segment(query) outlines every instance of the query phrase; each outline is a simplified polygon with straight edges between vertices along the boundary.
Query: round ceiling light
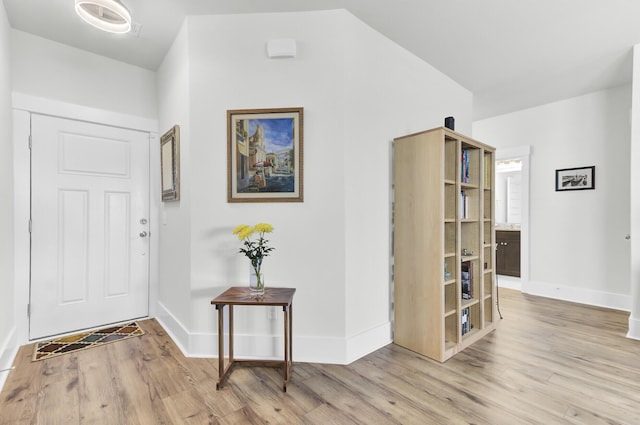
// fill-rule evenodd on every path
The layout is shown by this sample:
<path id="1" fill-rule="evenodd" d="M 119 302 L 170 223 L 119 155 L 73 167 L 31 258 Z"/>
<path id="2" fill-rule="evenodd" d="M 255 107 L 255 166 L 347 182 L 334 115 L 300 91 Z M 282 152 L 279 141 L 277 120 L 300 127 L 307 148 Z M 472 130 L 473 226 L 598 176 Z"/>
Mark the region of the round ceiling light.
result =
<path id="1" fill-rule="evenodd" d="M 75 9 L 77 14 L 85 21 L 93 26 L 105 31 L 115 33 L 128 33 L 131 29 L 131 16 L 127 8 L 119 0 L 75 0 Z"/>

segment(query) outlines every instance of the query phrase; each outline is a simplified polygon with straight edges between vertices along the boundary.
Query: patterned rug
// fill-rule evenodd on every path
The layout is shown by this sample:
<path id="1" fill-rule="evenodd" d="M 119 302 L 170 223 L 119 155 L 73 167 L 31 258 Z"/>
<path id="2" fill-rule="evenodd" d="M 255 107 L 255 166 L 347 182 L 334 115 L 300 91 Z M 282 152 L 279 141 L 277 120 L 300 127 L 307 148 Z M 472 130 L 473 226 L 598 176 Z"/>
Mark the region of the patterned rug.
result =
<path id="1" fill-rule="evenodd" d="M 36 343 L 33 355 L 32 361 L 36 361 L 51 358 L 56 356 L 103 345 L 107 343 L 118 341 L 142 335 L 145 333 L 136 322 L 132 322 L 121 325 L 113 326 L 93 331 L 89 331 L 58 338 L 43 342 Z"/>

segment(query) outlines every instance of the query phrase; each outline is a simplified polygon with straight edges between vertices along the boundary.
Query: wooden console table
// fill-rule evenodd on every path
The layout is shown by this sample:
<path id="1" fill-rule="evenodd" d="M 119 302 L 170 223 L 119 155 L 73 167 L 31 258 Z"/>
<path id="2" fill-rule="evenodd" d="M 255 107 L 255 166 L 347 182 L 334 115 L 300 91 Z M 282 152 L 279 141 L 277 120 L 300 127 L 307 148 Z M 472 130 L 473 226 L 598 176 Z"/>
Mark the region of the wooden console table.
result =
<path id="1" fill-rule="evenodd" d="M 226 381 L 236 365 L 278 367 L 282 367 L 284 378 L 283 391 L 286 392 L 293 365 L 292 354 L 292 302 L 296 288 L 265 288 L 264 295 L 257 297 L 249 295 L 249 287 L 231 287 L 215 298 L 211 302 L 218 312 L 218 341 L 219 377 L 216 387 L 218 391 Z M 234 360 L 234 345 L 233 338 L 234 332 L 233 309 L 235 305 L 248 306 L 281 306 L 284 313 L 284 361 L 268 360 Z M 224 337 L 223 312 L 225 304 L 229 306 L 229 330 L 228 337 L 229 353 L 226 368 L 224 358 Z"/>

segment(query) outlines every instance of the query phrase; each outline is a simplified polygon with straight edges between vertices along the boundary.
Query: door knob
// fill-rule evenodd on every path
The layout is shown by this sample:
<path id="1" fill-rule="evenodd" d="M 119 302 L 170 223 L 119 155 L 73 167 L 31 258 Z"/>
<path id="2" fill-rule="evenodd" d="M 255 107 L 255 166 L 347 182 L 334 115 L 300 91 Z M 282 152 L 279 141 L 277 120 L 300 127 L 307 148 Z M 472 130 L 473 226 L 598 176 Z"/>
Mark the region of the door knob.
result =
<path id="1" fill-rule="evenodd" d="M 146 231 L 143 231 L 138 235 L 142 238 L 146 237 L 148 235 Z"/>
<path id="2" fill-rule="evenodd" d="M 630 240 L 631 236 L 630 234 L 626 234 L 625 237 L 626 240 Z"/>

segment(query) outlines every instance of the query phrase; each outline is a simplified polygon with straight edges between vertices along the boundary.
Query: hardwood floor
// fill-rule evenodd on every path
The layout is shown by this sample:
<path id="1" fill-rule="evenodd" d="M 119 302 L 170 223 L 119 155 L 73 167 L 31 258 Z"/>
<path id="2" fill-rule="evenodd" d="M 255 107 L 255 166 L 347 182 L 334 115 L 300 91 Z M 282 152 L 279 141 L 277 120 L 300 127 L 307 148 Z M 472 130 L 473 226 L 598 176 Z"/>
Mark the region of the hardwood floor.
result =
<path id="1" fill-rule="evenodd" d="M 281 370 L 268 368 L 237 368 L 221 391 L 216 390 L 216 359 L 185 358 L 154 319 L 140 322 L 147 335 L 89 350 L 31 363 L 32 345 L 22 347 L 0 397 L 0 424 L 388 424 L 640 424 L 640 342 L 625 338 L 628 318 L 627 313 L 524 295 L 518 292 L 500 289 L 503 318 L 496 331 L 443 364 L 433 361 L 391 344 L 347 366 L 297 363 L 287 393 L 281 391 Z"/>

